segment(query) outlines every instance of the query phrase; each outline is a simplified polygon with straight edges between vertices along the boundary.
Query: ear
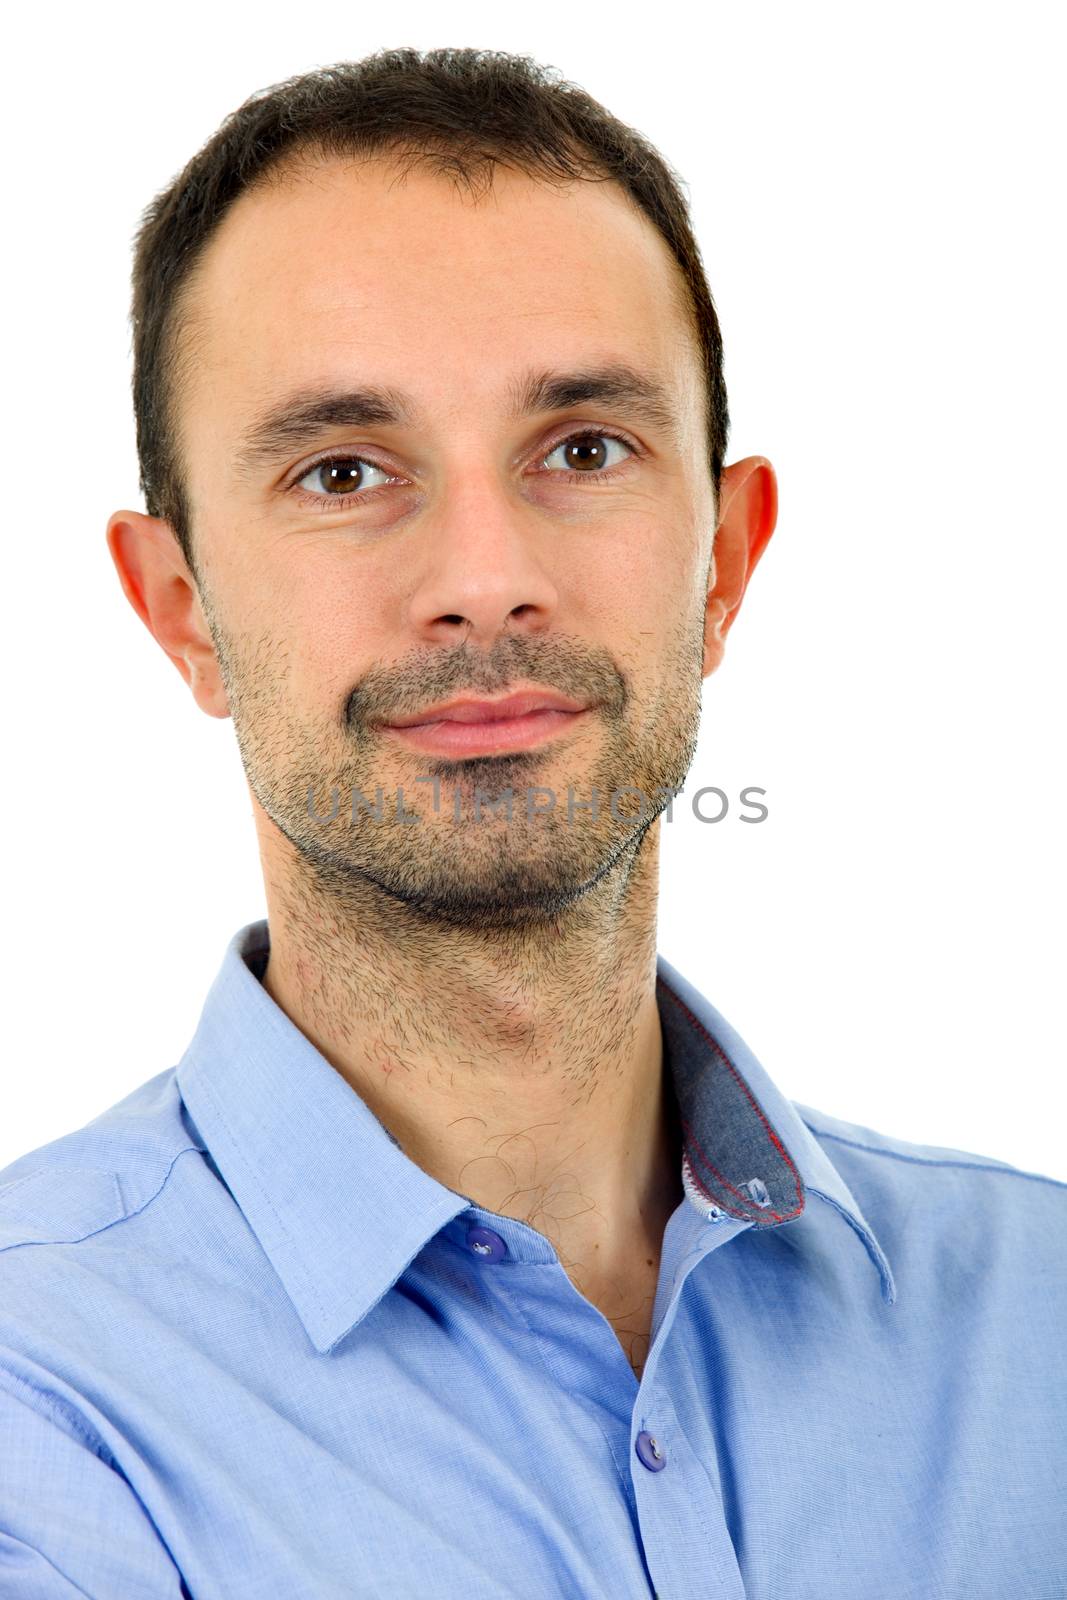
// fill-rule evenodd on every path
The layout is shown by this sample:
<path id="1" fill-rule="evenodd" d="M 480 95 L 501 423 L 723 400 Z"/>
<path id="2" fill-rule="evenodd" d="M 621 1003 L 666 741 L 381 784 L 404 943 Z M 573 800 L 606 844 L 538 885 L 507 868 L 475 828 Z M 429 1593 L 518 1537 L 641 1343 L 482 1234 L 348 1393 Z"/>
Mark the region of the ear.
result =
<path id="1" fill-rule="evenodd" d="M 721 477 L 719 521 L 714 540 L 707 596 L 703 676 L 708 677 L 722 661 L 726 636 L 736 616 L 750 578 L 774 530 L 777 518 L 777 482 L 773 467 L 764 457 L 749 457 L 725 467 Z"/>
<path id="2" fill-rule="evenodd" d="M 191 689 L 198 706 L 208 714 L 222 719 L 230 713 L 213 641 L 201 604 L 199 590 L 169 522 L 137 512 L 125 510 L 113 513 L 107 525 L 107 544 L 126 598 Z"/>

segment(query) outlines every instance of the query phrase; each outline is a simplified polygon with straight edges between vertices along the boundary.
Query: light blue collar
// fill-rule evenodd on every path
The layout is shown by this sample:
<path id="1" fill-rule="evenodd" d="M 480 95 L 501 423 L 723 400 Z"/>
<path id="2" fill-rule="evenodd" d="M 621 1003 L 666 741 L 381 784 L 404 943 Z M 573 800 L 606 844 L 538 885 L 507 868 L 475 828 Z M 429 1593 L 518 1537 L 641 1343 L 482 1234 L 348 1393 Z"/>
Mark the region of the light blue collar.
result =
<path id="1" fill-rule="evenodd" d="M 358 1095 L 277 1005 L 259 980 L 269 953 L 268 923 L 260 919 L 234 934 L 205 1002 L 195 1034 L 176 1071 L 176 1081 L 199 1147 L 206 1150 L 270 1260 L 316 1349 L 327 1352 L 371 1310 L 430 1239 L 473 1203 L 414 1164 Z M 718 1012 L 661 957 L 657 964 L 657 998 L 684 1136 L 683 1181 L 687 1200 L 703 1217 L 715 1208 L 765 1229 L 805 1221 L 807 1196 L 815 1193 L 858 1233 L 881 1276 L 883 1298 L 891 1304 L 895 1295 L 889 1264 L 852 1194 L 799 1115 Z"/>

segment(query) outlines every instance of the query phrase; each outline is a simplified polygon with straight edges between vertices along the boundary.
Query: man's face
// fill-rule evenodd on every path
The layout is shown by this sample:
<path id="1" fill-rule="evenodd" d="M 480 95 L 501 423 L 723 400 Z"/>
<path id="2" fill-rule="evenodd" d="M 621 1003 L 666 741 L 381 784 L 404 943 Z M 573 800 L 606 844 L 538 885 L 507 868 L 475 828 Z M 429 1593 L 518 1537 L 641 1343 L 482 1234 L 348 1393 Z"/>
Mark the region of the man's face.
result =
<path id="1" fill-rule="evenodd" d="M 699 717 L 707 588 L 715 523 L 698 348 L 677 303 L 676 270 L 666 244 L 613 183 L 578 183 L 561 192 L 498 168 L 491 193 L 476 200 L 439 175 L 380 162 L 328 163 L 241 197 L 211 241 L 194 285 L 195 365 L 180 404 L 181 443 L 203 599 L 249 783 L 265 815 L 334 894 L 372 882 L 453 922 L 485 926 L 557 915 L 636 847 L 651 817 L 632 789 L 661 809 L 692 763 Z M 448 723 L 405 735 L 388 724 L 454 698 L 494 699 L 527 687 L 554 691 L 586 710 L 514 725 L 502 737 Z M 658 407 L 635 393 L 585 399 L 543 390 L 528 410 L 532 382 L 626 366 L 658 390 Z M 262 420 L 326 392 L 340 395 L 387 388 L 395 417 L 338 402 L 327 418 L 290 425 L 267 447 Z"/>

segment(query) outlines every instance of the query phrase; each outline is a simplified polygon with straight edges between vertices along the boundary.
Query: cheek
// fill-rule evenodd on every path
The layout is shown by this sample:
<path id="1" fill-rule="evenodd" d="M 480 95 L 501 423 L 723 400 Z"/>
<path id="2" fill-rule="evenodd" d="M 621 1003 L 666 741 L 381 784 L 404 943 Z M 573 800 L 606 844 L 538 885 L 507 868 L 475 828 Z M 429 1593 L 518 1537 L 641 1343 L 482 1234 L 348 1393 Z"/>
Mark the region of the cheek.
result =
<path id="1" fill-rule="evenodd" d="M 290 642 L 291 692 L 316 720 L 340 714 L 341 705 L 365 673 L 391 654 L 384 636 L 376 625 L 372 602 L 364 598 L 359 605 L 335 602 L 323 607 L 317 596 L 302 608 L 289 607 L 282 624 Z"/>
<path id="2" fill-rule="evenodd" d="M 261 559 L 240 576 L 249 633 L 271 636 L 279 659 L 285 662 L 286 693 L 318 719 L 330 714 L 368 668 L 390 653 L 386 632 L 390 608 L 395 606 L 395 595 L 385 589 L 389 576 L 376 574 L 367 562 L 354 571 L 351 562 L 331 561 L 325 552 L 304 549 L 301 561 Z"/>
<path id="3" fill-rule="evenodd" d="M 594 610 L 599 623 L 615 624 L 620 639 L 641 636 L 651 649 L 704 609 L 705 587 L 698 532 L 664 518 L 620 530 L 586 567 L 580 586 L 588 610 Z"/>

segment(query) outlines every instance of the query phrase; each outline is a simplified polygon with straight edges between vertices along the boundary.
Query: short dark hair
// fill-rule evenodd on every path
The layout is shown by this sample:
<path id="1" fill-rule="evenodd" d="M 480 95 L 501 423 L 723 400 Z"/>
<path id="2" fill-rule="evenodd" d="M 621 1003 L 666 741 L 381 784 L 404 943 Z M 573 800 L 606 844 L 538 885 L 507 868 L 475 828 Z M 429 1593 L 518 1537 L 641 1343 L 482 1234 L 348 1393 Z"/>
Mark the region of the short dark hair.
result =
<path id="1" fill-rule="evenodd" d="M 136 236 L 132 280 L 133 394 L 141 484 L 149 514 L 168 521 L 194 574 L 191 516 L 178 449 L 175 406 L 192 355 L 180 340 L 182 296 L 206 244 L 236 198 L 285 164 L 305 155 L 352 157 L 393 154 L 474 187 L 478 177 L 489 187 L 497 163 L 552 182 L 616 180 L 661 233 L 683 272 L 677 304 L 691 321 L 703 358 L 710 474 L 717 505 L 729 425 L 719 325 L 679 177 L 652 145 L 580 88 L 528 57 L 474 48 L 400 48 L 310 71 L 258 91 L 231 114 L 170 184 L 144 210 Z"/>

